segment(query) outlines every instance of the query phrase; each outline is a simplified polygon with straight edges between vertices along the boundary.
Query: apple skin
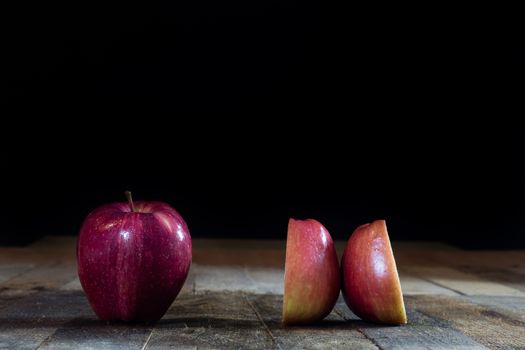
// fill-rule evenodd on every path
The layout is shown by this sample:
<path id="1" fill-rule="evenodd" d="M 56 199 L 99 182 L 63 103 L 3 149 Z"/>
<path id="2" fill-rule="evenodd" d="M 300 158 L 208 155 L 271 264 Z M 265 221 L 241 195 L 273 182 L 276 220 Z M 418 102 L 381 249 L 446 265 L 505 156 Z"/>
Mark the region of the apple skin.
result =
<path id="1" fill-rule="evenodd" d="M 385 220 L 377 220 L 369 224 L 362 225 L 355 230 L 349 239 L 342 258 L 341 268 L 342 284 L 342 291 L 344 299 L 349 308 L 358 316 L 366 321 L 389 324 L 406 324 L 407 320 L 400 282 L 393 253 L 387 231 Z"/>
<path id="2" fill-rule="evenodd" d="M 160 202 L 150 202 L 136 201 L 135 205 L 136 211 L 132 212 L 128 203 L 114 203 L 101 206 L 90 213 L 86 218 L 81 228 L 77 243 L 77 255 L 78 271 L 80 282 L 95 313 L 102 321 L 124 321 L 155 322 L 163 316 L 174 300 L 183 286 L 191 264 L 192 254 L 192 243 L 188 228 L 182 217 L 170 205 Z"/>
<path id="3" fill-rule="evenodd" d="M 283 305 L 283 325 L 304 325 L 314 323 L 321 320 L 331 312 L 338 298 L 340 290 L 340 280 L 339 263 L 332 239 L 327 229 L 320 223 L 314 219 L 302 220 L 290 219 L 288 224 Z"/>

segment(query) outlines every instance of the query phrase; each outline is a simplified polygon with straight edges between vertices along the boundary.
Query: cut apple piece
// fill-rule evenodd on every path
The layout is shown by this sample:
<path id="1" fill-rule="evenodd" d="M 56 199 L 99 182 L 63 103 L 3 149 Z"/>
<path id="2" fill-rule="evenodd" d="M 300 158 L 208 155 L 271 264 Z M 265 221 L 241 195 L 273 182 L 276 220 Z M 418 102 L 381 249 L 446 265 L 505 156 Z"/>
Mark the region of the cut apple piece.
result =
<path id="1" fill-rule="evenodd" d="M 302 325 L 314 323 L 321 320 L 331 312 L 337 300 L 340 289 L 340 275 L 338 259 L 332 239 L 327 229 L 320 223 L 314 219 L 302 220 L 289 219 L 286 253 L 283 306 L 283 325 Z"/>
<path id="2" fill-rule="evenodd" d="M 342 282 L 342 290 L 345 301 L 349 308 L 358 316 L 366 321 L 390 324 L 406 324 L 407 320 L 401 287 L 392 249 L 384 220 L 377 220 L 369 224 L 362 225 L 355 230 L 349 239 L 342 258 L 341 268 Z"/>

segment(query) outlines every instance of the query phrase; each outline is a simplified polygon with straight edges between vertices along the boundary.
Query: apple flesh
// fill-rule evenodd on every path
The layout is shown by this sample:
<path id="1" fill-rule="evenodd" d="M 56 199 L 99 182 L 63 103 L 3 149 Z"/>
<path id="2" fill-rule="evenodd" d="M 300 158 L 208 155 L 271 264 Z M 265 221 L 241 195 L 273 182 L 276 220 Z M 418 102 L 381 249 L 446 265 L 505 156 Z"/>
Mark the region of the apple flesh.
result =
<path id="1" fill-rule="evenodd" d="M 321 320 L 331 312 L 337 300 L 340 290 L 340 276 L 338 259 L 332 239 L 327 229 L 318 221 L 311 219 L 302 221 L 290 219 L 288 227 L 285 268 L 283 306 L 283 325 L 300 325 L 310 324 Z"/>
<path id="2" fill-rule="evenodd" d="M 178 294 L 184 283 L 190 267 L 192 256 L 192 243 L 187 225 L 178 212 L 167 204 L 159 202 L 144 202 L 138 201 L 134 203 L 114 203 L 101 206 L 89 214 L 82 225 L 77 243 L 77 253 L 78 271 L 80 282 L 94 311 L 100 319 L 107 321 L 132 321 L 155 322 L 163 316 Z"/>
<path id="3" fill-rule="evenodd" d="M 363 225 L 357 228 L 350 237 L 343 255 L 341 264 L 342 282 L 342 291 L 346 304 L 355 314 L 364 320 L 374 322 L 390 324 L 405 324 L 407 320 L 400 282 L 392 249 L 384 220 L 377 220 L 371 223 Z"/>

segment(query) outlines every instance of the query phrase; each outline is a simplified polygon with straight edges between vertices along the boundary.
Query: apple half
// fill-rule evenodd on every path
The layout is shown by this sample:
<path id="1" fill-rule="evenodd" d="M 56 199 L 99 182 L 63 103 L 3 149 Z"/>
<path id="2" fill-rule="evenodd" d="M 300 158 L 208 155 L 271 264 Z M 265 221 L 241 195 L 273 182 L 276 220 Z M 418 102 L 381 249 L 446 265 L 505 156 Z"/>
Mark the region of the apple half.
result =
<path id="1" fill-rule="evenodd" d="M 320 223 L 314 219 L 302 220 L 289 219 L 288 227 L 284 282 L 283 311 L 283 325 L 304 325 L 314 323 L 321 320 L 331 312 L 337 300 L 340 290 L 340 275 L 338 259 L 332 239 L 327 229 Z"/>
<path id="2" fill-rule="evenodd" d="M 388 234 L 385 220 L 377 220 L 369 224 L 362 225 L 355 230 L 349 239 L 342 258 L 341 268 L 342 282 L 342 291 L 346 304 L 359 317 L 366 321 L 389 324 L 407 324 L 407 319 L 400 282 L 393 253 Z"/>

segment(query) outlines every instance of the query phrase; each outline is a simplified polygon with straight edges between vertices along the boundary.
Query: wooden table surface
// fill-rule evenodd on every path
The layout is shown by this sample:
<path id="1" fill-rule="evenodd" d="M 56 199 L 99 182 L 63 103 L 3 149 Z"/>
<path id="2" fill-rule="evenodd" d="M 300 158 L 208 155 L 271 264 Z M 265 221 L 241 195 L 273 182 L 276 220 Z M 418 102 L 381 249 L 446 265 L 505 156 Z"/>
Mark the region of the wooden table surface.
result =
<path id="1" fill-rule="evenodd" d="M 0 247 L 0 349 L 188 349 L 205 348 L 288 349 L 292 348 L 335 349 L 525 349 L 525 251 L 466 251 L 438 243 L 394 242 L 394 251 L 400 274 L 409 322 L 406 326 L 383 326 L 363 322 L 352 314 L 341 299 L 328 317 L 318 324 L 306 327 L 283 328 L 280 323 L 282 298 L 285 241 L 222 240 L 194 240 L 194 258 L 189 277 L 183 289 L 163 319 L 154 326 L 135 324 L 107 324 L 98 320 L 90 308 L 77 279 L 74 247 L 76 238 L 51 236 L 24 248 Z M 339 257 L 345 242 L 337 242 Z"/>

